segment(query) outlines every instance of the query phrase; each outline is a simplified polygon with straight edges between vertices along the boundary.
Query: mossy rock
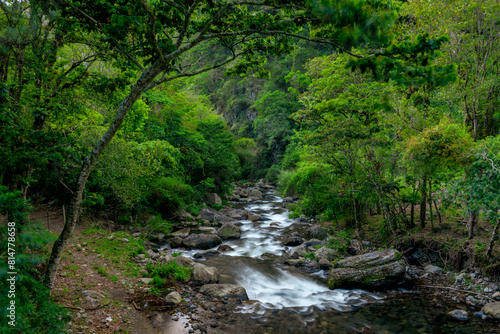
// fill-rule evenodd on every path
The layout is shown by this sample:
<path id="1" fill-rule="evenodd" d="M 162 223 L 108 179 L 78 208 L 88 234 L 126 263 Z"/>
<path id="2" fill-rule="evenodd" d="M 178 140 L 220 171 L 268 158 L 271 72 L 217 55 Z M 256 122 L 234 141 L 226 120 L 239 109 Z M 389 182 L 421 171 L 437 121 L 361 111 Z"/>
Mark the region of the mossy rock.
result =
<path id="1" fill-rule="evenodd" d="M 349 268 L 334 268 L 330 270 L 330 274 L 329 285 L 330 289 L 344 288 L 348 289 L 355 288 L 362 288 L 367 289 L 387 287 L 394 285 L 403 279 L 406 269 L 406 264 L 403 260 L 393 262 L 368 268 L 361 269 Z"/>

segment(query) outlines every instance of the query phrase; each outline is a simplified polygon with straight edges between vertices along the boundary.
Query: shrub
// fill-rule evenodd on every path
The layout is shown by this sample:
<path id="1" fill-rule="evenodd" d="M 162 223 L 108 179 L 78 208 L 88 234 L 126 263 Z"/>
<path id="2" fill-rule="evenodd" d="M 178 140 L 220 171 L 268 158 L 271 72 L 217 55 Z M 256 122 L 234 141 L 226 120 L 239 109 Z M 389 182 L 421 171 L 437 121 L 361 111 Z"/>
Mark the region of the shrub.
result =
<path id="1" fill-rule="evenodd" d="M 167 278 L 172 278 L 178 281 L 182 281 L 182 282 L 186 281 L 190 278 L 192 274 L 192 270 L 190 268 L 181 266 L 174 261 L 170 261 L 166 264 L 147 264 L 146 268 L 149 274 L 149 276 L 154 278 L 156 276 Z"/>

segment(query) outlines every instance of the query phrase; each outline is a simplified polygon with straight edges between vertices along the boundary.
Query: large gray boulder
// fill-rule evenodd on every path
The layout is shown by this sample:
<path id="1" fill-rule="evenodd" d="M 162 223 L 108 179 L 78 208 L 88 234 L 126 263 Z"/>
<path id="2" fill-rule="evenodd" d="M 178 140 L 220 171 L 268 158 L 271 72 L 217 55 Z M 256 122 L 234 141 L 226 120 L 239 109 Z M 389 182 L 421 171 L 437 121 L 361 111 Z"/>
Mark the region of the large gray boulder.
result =
<path id="1" fill-rule="evenodd" d="M 172 235 L 170 236 L 175 237 L 186 238 L 190 233 L 190 228 L 185 228 L 180 230 L 179 230 L 170 234 Z"/>
<path id="2" fill-rule="evenodd" d="M 263 198 L 263 195 L 261 191 L 256 189 L 255 189 L 250 192 L 249 197 L 256 200 L 259 200 Z"/>
<path id="3" fill-rule="evenodd" d="M 173 261 L 177 263 L 176 264 L 180 266 L 192 268 L 196 263 L 192 259 L 182 256 L 176 256 L 178 257 L 174 257 Z"/>
<path id="4" fill-rule="evenodd" d="M 240 228 L 229 222 L 227 222 L 222 225 L 217 232 L 218 236 L 223 240 L 234 239 L 238 239 L 241 237 L 241 233 Z"/>
<path id="5" fill-rule="evenodd" d="M 233 299 L 238 299 L 242 301 L 245 301 L 249 299 L 246 291 L 243 287 L 231 284 L 208 284 L 201 287 L 200 290 L 201 293 L 212 297 L 223 298 L 227 297 Z"/>
<path id="6" fill-rule="evenodd" d="M 350 257 L 335 263 L 334 268 L 330 270 L 329 285 L 330 289 L 343 288 L 379 288 L 393 285 L 403 279 L 406 270 L 406 266 L 405 262 L 402 258 L 401 254 L 393 249 L 387 249 L 361 255 Z"/>
<path id="7" fill-rule="evenodd" d="M 197 263 L 192 267 L 193 273 L 193 278 L 196 284 L 199 285 L 215 283 L 218 283 L 220 278 L 220 274 L 218 269 L 214 267 L 210 267 L 199 263 Z"/>
<path id="8" fill-rule="evenodd" d="M 201 249 L 208 249 L 214 247 L 218 245 L 222 242 L 219 236 L 211 234 L 190 234 L 187 238 L 183 239 L 183 245 L 190 248 Z"/>
<path id="9" fill-rule="evenodd" d="M 318 261 L 322 259 L 326 259 L 330 261 L 333 261 L 338 256 L 338 252 L 335 250 L 334 250 L 324 246 L 315 251 L 315 259 Z"/>
<path id="10" fill-rule="evenodd" d="M 205 197 L 206 202 L 210 204 L 222 204 L 222 200 L 218 194 L 214 193 L 207 193 Z"/>
<path id="11" fill-rule="evenodd" d="M 498 320 L 500 320 L 500 302 L 493 302 L 485 305 L 484 306 L 482 310 L 486 316 Z"/>

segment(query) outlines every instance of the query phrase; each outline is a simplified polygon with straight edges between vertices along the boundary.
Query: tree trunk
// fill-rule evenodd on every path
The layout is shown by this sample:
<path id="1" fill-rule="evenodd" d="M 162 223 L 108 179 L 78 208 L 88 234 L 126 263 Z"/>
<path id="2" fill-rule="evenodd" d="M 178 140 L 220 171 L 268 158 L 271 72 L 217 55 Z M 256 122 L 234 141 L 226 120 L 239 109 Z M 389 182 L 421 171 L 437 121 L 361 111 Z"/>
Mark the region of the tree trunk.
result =
<path id="1" fill-rule="evenodd" d="M 438 207 L 437 202 L 434 198 L 433 200 L 436 211 L 438 215 L 438 219 L 440 226 L 442 222 L 442 219 L 440 211 Z"/>
<path id="2" fill-rule="evenodd" d="M 468 231 L 469 239 L 473 239 L 474 235 L 474 230 L 477 222 L 478 214 L 477 212 L 470 212 L 469 215 L 468 227 Z"/>
<path id="3" fill-rule="evenodd" d="M 68 209 L 63 230 L 59 237 L 54 244 L 46 267 L 44 283 L 50 290 L 53 286 L 63 250 L 72 234 L 78 221 L 81 202 L 82 202 L 84 188 L 90 174 L 97 162 L 100 155 L 107 146 L 118 130 L 131 107 L 134 103 L 146 89 L 146 88 L 162 70 L 161 64 L 155 64 L 143 73 L 134 86 L 132 86 L 131 91 L 127 97 L 120 103 L 116 117 L 106 132 L 94 146 L 92 150 L 86 157 L 83 162 L 77 184 L 76 189 L 72 194 L 71 200 Z"/>
<path id="4" fill-rule="evenodd" d="M 420 186 L 421 195 L 420 210 L 420 228 L 423 229 L 425 228 L 426 208 L 427 195 L 426 188 L 427 179 L 425 175 L 422 180 L 422 182 Z"/>
<path id="5" fill-rule="evenodd" d="M 432 204 L 432 183 L 430 178 L 429 177 L 428 184 L 429 192 L 428 196 L 429 210 L 430 219 L 431 227 L 431 231 L 435 230 L 434 229 L 433 211 Z"/>
<path id="6" fill-rule="evenodd" d="M 415 227 L 414 216 L 414 205 L 415 204 L 411 203 L 410 220 L 410 228 L 414 228 Z"/>
<path id="7" fill-rule="evenodd" d="M 492 251 L 496 234 L 500 224 L 500 219 L 497 219 L 497 221 L 493 231 L 492 234 L 487 251 L 486 256 L 487 254 L 487 258 L 490 258 L 491 256 Z"/>

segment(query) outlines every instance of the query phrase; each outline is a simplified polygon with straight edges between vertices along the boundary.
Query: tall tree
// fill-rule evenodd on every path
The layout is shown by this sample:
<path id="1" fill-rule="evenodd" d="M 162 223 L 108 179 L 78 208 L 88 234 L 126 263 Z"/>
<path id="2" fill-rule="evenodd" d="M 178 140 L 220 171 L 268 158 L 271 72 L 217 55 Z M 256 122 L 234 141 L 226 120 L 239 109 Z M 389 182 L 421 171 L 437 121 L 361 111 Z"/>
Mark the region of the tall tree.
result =
<path id="1" fill-rule="evenodd" d="M 101 41 L 111 56 L 121 59 L 138 71 L 138 77 L 116 110 L 116 116 L 106 132 L 98 141 L 83 161 L 78 179 L 70 203 L 63 232 L 54 244 L 45 275 L 45 284 L 52 287 L 64 246 L 70 237 L 77 223 L 82 196 L 86 182 L 99 157 L 119 129 L 131 107 L 144 92 L 154 87 L 178 78 L 194 76 L 210 70 L 231 64 L 228 74 L 245 74 L 249 68 L 262 66 L 265 62 L 267 54 L 280 55 L 290 52 L 293 48 L 293 38 L 306 39 L 322 43 L 328 43 L 349 54 L 352 45 L 369 45 L 383 47 L 391 38 L 385 31 L 397 18 L 396 7 L 391 1 L 377 0 L 368 2 L 353 0 L 334 1 L 278 0 L 239 1 L 231 0 L 196 0 L 179 2 L 172 0 L 126 0 L 118 2 L 104 0 L 90 1 L 55 0 L 42 2 L 45 8 L 59 11 L 58 24 L 70 31 L 78 31 L 90 34 Z M 310 35 L 301 33 L 303 25 L 309 25 Z"/>

